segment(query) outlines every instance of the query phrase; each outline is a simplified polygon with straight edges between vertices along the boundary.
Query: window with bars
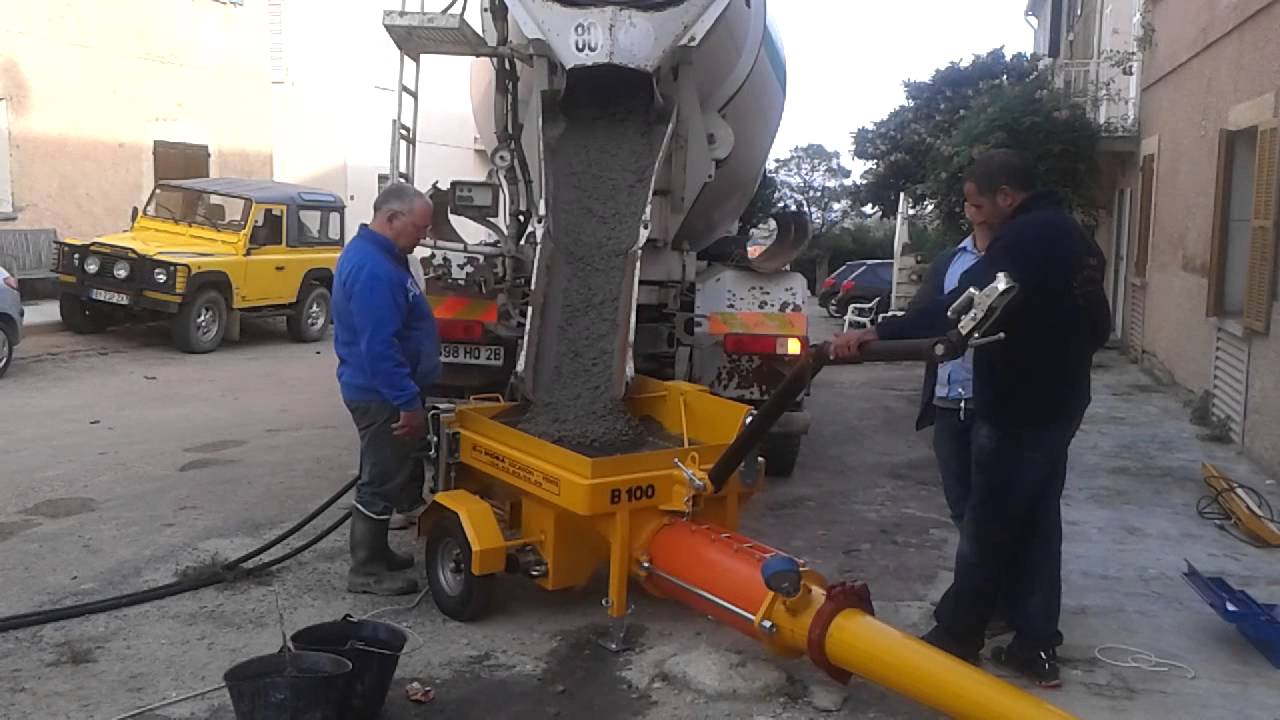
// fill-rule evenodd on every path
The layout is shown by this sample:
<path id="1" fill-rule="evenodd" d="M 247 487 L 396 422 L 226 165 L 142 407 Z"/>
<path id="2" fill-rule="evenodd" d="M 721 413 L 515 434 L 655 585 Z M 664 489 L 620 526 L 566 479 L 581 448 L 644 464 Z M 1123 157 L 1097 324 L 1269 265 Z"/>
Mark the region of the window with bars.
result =
<path id="1" fill-rule="evenodd" d="M 267 5 L 269 40 L 269 51 L 271 70 L 271 79 L 273 83 L 279 84 L 287 82 L 287 66 L 285 32 L 285 0 L 268 0 Z"/>
<path id="2" fill-rule="evenodd" d="M 1211 317 L 1239 318 L 1247 329 L 1262 334 L 1269 333 L 1275 289 L 1277 193 L 1280 185 L 1280 122 L 1271 120 L 1252 127 L 1220 131 L 1216 180 L 1207 313 Z"/>

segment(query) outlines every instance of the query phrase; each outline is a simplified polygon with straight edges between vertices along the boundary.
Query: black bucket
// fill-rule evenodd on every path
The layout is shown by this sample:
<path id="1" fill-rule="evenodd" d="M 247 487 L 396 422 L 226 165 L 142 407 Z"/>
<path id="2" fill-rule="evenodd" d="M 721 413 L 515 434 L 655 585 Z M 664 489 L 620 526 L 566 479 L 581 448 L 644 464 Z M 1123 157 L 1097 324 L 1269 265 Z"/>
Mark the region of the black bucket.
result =
<path id="1" fill-rule="evenodd" d="M 407 633 L 393 625 L 371 620 L 357 619 L 349 615 L 340 620 L 305 627 L 292 634 L 291 641 L 296 649 L 329 653 L 343 657 L 351 663 L 352 667 L 349 702 L 347 708 L 346 720 L 374 720 L 379 717 L 396 671 L 401 653 L 407 641 Z"/>
<path id="2" fill-rule="evenodd" d="M 224 676 L 237 720 L 340 720 L 349 691 L 349 683 L 352 667 L 349 661 L 336 655 L 316 652 L 293 652 L 256 657 L 233 666 Z"/>

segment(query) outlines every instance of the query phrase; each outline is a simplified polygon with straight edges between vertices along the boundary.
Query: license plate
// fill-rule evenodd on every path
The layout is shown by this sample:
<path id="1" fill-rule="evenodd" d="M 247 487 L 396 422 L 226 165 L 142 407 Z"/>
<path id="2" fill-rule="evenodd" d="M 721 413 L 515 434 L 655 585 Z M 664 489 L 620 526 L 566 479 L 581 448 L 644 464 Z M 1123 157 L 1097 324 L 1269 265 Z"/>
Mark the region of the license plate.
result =
<path id="1" fill-rule="evenodd" d="M 444 344 L 441 353 L 442 360 L 446 363 L 492 366 L 503 366 L 505 359 L 505 348 L 501 346 L 471 345 L 462 344 Z"/>
<path id="2" fill-rule="evenodd" d="M 129 305 L 131 301 L 129 294 L 98 289 L 90 289 L 89 297 L 92 299 L 122 305 Z"/>

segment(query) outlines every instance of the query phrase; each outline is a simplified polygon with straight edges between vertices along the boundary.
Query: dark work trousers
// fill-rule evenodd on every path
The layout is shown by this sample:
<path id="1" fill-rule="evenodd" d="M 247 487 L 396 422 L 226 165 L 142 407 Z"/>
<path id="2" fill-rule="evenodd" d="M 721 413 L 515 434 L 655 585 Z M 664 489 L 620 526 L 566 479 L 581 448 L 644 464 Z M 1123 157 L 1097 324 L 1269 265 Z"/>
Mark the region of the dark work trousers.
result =
<path id="1" fill-rule="evenodd" d="M 355 506 L 367 515 L 377 519 L 389 519 L 393 511 L 411 509 L 421 504 L 421 467 L 416 476 L 418 501 L 410 504 L 415 478 L 414 465 L 421 465 L 421 461 L 413 456 L 418 443 L 396 437 L 391 427 L 399 421 L 400 411 L 388 402 L 346 402 L 360 437 L 360 477 L 355 490 Z"/>
<path id="2" fill-rule="evenodd" d="M 1060 501 L 1065 482 L 1069 447 L 1080 421 L 1049 429 L 999 429 L 978 418 L 972 430 L 973 473 L 970 494 L 963 519 L 953 582 L 941 599 L 935 613 L 938 624 L 962 651 L 976 653 L 983 647 L 985 627 L 998 606 L 1006 602 L 1015 635 L 1011 645 L 1018 651 L 1038 651 L 1057 647 L 1063 640 L 1058 628 L 1061 602 L 1061 556 L 1062 534 Z"/>
<path id="3" fill-rule="evenodd" d="M 958 408 L 949 408 L 938 406 L 934 408 L 934 421 L 933 444 L 944 494 L 952 521 L 957 527 L 961 527 L 970 492 L 971 476 L 971 433 L 974 420 L 971 409 L 963 412 Z"/>

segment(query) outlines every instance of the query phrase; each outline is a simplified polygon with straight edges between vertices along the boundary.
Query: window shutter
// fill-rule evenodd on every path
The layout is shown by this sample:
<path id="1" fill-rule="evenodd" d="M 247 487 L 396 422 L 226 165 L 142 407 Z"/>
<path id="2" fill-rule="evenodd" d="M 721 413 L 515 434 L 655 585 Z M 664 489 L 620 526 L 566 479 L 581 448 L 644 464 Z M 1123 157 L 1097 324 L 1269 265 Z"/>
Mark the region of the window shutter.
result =
<path id="1" fill-rule="evenodd" d="M 1248 329 L 1261 334 L 1269 333 L 1273 299 L 1275 295 L 1277 193 L 1280 188 L 1280 122 L 1273 120 L 1258 125 L 1257 158 L 1252 217 L 1250 230 L 1248 272 L 1243 322 Z"/>
<path id="2" fill-rule="evenodd" d="M 1222 293 L 1226 259 L 1227 237 L 1230 215 L 1230 187 L 1233 150 L 1233 131 L 1222 129 L 1219 133 L 1219 139 L 1215 186 L 1213 223 L 1211 236 L 1206 313 L 1207 317 L 1216 317 L 1222 314 Z"/>
<path id="3" fill-rule="evenodd" d="M 1137 247 L 1135 255 L 1135 273 L 1138 278 L 1146 278 L 1149 258 L 1149 252 L 1153 221 L 1154 184 L 1155 180 L 1155 155 L 1145 155 L 1141 162 L 1141 179 Z"/>
<path id="4" fill-rule="evenodd" d="M 268 0 L 267 6 L 269 38 L 269 47 L 272 83 L 285 83 L 287 79 L 287 69 L 285 47 L 284 9 L 285 0 Z"/>

